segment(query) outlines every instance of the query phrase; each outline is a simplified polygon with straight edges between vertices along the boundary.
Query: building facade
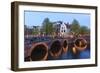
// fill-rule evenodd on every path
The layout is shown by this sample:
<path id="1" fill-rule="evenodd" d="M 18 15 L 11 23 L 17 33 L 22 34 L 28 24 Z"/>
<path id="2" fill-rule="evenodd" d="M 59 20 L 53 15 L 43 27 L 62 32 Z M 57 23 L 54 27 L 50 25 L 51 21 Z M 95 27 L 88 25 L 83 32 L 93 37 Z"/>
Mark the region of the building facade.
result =
<path id="1" fill-rule="evenodd" d="M 55 31 L 57 35 L 62 37 L 66 37 L 70 31 L 70 24 L 69 23 L 65 23 L 61 21 L 59 21 L 55 23 Z"/>

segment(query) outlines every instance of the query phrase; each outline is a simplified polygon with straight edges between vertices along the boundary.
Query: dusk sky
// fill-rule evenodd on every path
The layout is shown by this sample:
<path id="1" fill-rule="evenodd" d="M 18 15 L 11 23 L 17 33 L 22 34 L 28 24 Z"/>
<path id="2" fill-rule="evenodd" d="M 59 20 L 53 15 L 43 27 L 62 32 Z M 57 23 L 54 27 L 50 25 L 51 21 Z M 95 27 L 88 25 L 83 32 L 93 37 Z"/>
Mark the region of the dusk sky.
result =
<path id="1" fill-rule="evenodd" d="M 24 11 L 25 13 L 24 12 L 25 21 L 25 25 L 30 26 L 41 26 L 43 21 L 44 21 L 45 18 L 49 18 L 51 22 L 60 21 L 66 22 L 67 24 L 67 22 L 72 23 L 73 19 L 79 20 L 77 21 L 79 22 L 81 26 L 85 26 L 90 27 L 90 15 L 88 14 L 72 13 L 69 13 L 65 12 L 67 13 L 63 12 L 46 12 L 32 11 Z"/>

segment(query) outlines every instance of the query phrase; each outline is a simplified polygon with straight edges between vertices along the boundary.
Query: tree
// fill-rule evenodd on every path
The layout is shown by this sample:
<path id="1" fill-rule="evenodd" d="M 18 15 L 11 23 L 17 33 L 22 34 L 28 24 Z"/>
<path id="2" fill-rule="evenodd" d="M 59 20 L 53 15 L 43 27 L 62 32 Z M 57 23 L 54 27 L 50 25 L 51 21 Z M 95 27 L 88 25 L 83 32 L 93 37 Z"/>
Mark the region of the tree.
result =
<path id="1" fill-rule="evenodd" d="M 28 35 L 32 34 L 32 29 L 31 29 L 26 25 L 24 25 L 24 35 Z"/>
<path id="2" fill-rule="evenodd" d="M 27 25 L 24 25 L 24 35 L 27 35 Z"/>
<path id="3" fill-rule="evenodd" d="M 80 25 L 78 21 L 77 21 L 75 18 L 72 22 L 70 30 L 72 30 L 70 31 L 76 34 L 77 33 L 78 34 L 80 29 Z"/>
<path id="4" fill-rule="evenodd" d="M 89 28 L 85 26 L 81 26 L 80 29 L 80 34 L 90 34 L 90 29 Z"/>
<path id="5" fill-rule="evenodd" d="M 32 33 L 34 35 L 40 34 L 39 33 L 39 31 L 38 26 L 34 26 L 32 30 L 33 30 Z"/>
<path id="6" fill-rule="evenodd" d="M 54 23 L 50 22 L 49 18 L 45 18 L 42 24 L 42 31 L 47 35 L 53 34 L 52 33 L 54 29 L 53 28 L 53 24 Z"/>

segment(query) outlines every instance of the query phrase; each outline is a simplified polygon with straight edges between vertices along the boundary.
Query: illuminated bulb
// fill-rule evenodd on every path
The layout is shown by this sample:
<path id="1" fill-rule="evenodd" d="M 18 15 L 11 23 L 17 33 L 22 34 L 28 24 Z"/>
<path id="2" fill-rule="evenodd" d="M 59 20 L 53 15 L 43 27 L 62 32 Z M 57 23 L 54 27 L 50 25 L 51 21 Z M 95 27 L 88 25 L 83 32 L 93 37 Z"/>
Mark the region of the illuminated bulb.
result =
<path id="1" fill-rule="evenodd" d="M 79 45 L 81 48 L 82 43 L 80 40 Z"/>
<path id="2" fill-rule="evenodd" d="M 76 48 L 75 47 L 71 48 L 73 49 L 73 53 L 76 54 Z"/>

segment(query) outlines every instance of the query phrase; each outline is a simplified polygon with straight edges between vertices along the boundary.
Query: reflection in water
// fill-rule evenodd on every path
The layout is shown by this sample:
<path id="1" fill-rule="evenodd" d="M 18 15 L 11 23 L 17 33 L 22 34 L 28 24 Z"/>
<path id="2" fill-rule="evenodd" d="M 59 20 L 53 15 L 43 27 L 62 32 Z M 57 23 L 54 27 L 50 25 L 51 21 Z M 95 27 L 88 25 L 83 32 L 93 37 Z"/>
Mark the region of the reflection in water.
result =
<path id="1" fill-rule="evenodd" d="M 70 50 L 69 49 L 67 53 L 63 53 L 57 58 L 55 59 L 58 60 L 62 60 L 67 59 L 65 60 L 70 59 L 86 59 L 90 58 L 90 50 L 88 50 L 88 49 L 80 52 L 74 53 L 73 53 L 71 49 Z M 52 58 L 49 54 L 48 59 L 49 60 L 54 60 L 54 58 Z"/>
<path id="2" fill-rule="evenodd" d="M 89 50 L 85 50 L 80 52 L 79 52 L 75 54 L 74 54 L 69 51 L 67 52 L 69 53 L 66 53 L 62 54 L 60 58 L 63 59 L 85 59 L 90 58 L 90 51 Z"/>

